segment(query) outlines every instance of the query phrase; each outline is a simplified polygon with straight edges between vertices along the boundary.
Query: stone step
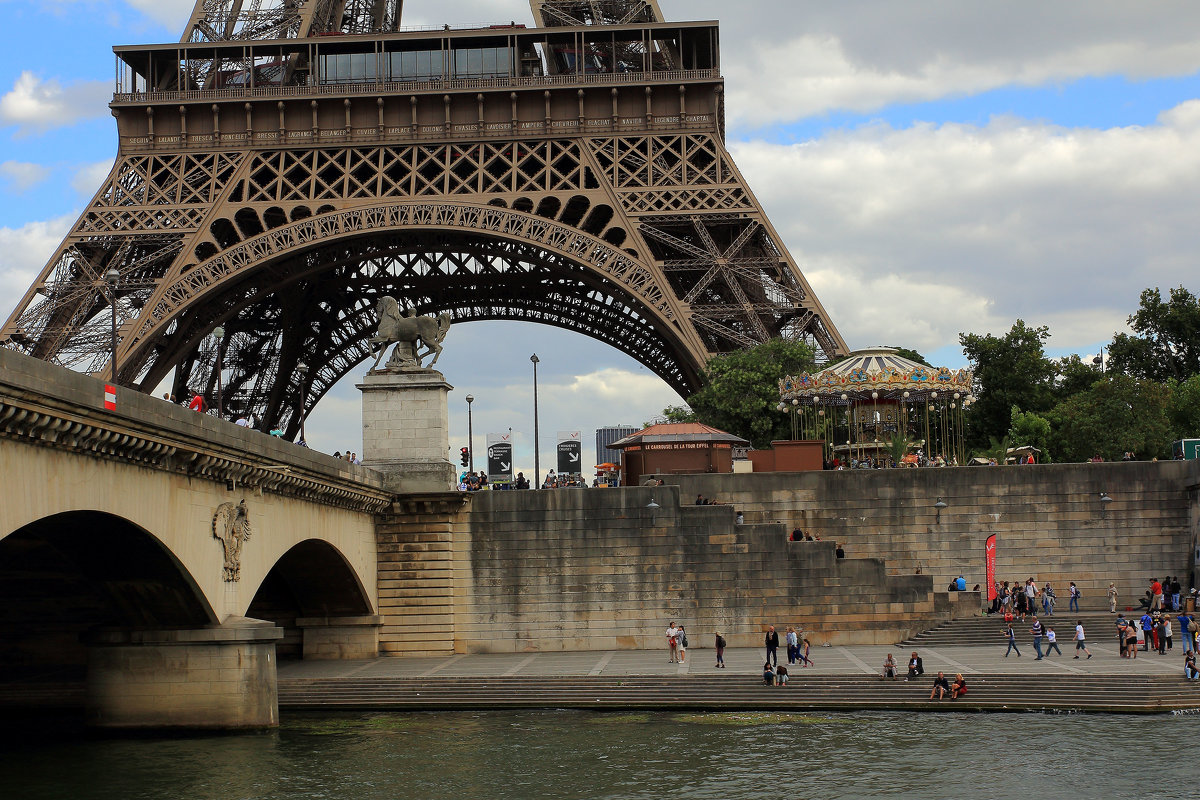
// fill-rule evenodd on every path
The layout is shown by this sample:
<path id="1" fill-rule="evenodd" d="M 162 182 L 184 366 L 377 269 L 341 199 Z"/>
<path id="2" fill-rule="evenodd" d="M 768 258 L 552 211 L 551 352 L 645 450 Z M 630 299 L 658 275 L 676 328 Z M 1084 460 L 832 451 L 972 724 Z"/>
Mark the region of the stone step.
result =
<path id="1" fill-rule="evenodd" d="M 287 679 L 280 682 L 279 697 L 282 708 L 309 709 L 326 708 L 431 709 L 532 708 L 663 709 L 699 708 L 717 710 L 750 709 L 786 710 L 808 708 L 904 708 L 947 707 L 950 703 L 929 702 L 930 674 L 914 682 L 884 681 L 872 676 L 796 676 L 788 687 L 766 687 L 752 677 L 743 675 L 701 678 L 497 677 L 448 676 L 438 679 Z M 1162 676 L 1141 678 L 1132 686 L 1126 676 L 1041 676 L 971 675 L 968 694 L 952 705 L 965 709 L 1019 710 L 1074 709 L 1138 713 L 1200 708 L 1200 686 L 1177 678 Z"/>

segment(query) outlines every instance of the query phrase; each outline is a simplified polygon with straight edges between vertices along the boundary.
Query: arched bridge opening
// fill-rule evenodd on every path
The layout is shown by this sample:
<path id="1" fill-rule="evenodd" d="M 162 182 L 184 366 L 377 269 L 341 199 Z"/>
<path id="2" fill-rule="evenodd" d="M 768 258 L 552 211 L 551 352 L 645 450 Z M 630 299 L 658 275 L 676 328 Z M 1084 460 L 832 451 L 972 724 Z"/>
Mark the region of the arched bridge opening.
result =
<path id="1" fill-rule="evenodd" d="M 311 620 L 340 620 L 363 617 L 373 614 L 371 603 L 353 568 L 336 548 L 323 540 L 309 539 L 294 546 L 277 561 L 259 586 L 247 612 L 247 617 L 271 621 L 284 630 L 284 637 L 276 642 L 276 651 L 280 658 L 300 657 L 304 651 L 304 628 L 317 627 L 296 623 Z"/>
<path id="2" fill-rule="evenodd" d="M 155 536 L 123 518 L 97 511 L 73 511 L 50 516 L 27 525 L 0 539 L 0 684 L 53 681 L 73 685 L 83 682 L 88 664 L 87 634 L 101 629 L 152 630 L 197 628 L 216 622 L 215 614 L 189 573 Z"/>

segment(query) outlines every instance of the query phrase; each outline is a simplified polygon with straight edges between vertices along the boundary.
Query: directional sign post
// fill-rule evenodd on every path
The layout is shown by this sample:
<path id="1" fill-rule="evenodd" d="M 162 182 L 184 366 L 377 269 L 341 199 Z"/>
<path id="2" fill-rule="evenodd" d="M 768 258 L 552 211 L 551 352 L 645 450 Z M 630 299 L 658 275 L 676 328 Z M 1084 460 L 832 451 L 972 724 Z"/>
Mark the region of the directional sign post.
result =
<path id="1" fill-rule="evenodd" d="M 557 449 L 557 470 L 560 475 L 580 475 L 582 471 L 582 444 L 579 431 L 559 431 Z"/>
<path id="2" fill-rule="evenodd" d="M 501 485 L 513 483 L 513 450 L 511 438 L 511 434 L 487 434 L 487 469 L 489 482 L 494 485 Z"/>

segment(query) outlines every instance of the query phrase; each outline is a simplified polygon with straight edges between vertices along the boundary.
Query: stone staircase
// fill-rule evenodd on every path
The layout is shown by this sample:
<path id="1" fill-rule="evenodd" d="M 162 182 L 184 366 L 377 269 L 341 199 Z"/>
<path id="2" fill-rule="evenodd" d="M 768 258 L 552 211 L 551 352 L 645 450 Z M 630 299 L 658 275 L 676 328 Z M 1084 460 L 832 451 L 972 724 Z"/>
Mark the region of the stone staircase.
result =
<path id="1" fill-rule="evenodd" d="M 1003 645 L 1003 636 L 1006 626 L 1001 615 L 960 618 L 944 623 L 904 640 L 899 644 L 916 648 L 974 645 Z M 1060 612 L 1048 617 L 1038 616 L 1042 623 L 1054 627 L 1060 647 L 1065 651 L 1073 639 L 1076 620 L 1082 621 L 1089 642 L 1098 643 L 1112 641 L 1114 648 L 1116 639 L 1115 615 L 1107 612 L 1088 611 L 1074 613 Z M 1024 622 L 1014 619 L 1013 626 L 1017 634 L 1019 647 L 1032 646 L 1032 639 L 1029 633 L 1031 618 L 1027 616 Z"/>
<path id="2" fill-rule="evenodd" d="M 766 687 L 753 677 L 742 675 L 675 678 L 659 677 L 463 677 L 375 679 L 337 678 L 280 680 L 279 692 L 280 711 L 382 710 L 395 711 L 442 710 L 575 709 L 656 711 L 688 711 L 921 710 L 1158 713 L 1179 710 L 1200 712 L 1200 685 L 1177 677 L 1090 675 L 1050 676 L 970 675 L 968 695 L 956 701 L 929 701 L 932 676 L 927 674 L 917 681 L 885 680 L 869 675 L 797 675 L 787 687 Z"/>

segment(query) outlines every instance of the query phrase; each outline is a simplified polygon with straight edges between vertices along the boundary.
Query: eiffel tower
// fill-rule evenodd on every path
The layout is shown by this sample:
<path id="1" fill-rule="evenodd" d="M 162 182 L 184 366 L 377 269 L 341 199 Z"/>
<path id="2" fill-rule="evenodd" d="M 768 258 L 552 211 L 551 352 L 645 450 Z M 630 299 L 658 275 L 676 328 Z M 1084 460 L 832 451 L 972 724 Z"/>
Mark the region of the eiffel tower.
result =
<path id="1" fill-rule="evenodd" d="M 86 373 L 111 374 L 123 385 L 149 392 L 173 374 L 174 394 L 222 392 L 228 406 L 296 434 L 302 415 L 345 374 L 369 356 L 376 299 L 390 293 L 420 314 L 449 312 L 454 320 L 527 320 L 581 332 L 631 355 L 685 396 L 696 388 L 707 359 L 779 336 L 810 342 L 824 361 L 847 348 L 724 147 L 724 100 L 716 22 L 665 22 L 656 0 L 530 0 L 535 24 L 401 30 L 402 0 L 198 0 L 180 43 L 116 47 L 117 89 L 111 107 L 119 133 L 118 156 L 108 178 L 3 327 L 0 344 Z"/>

